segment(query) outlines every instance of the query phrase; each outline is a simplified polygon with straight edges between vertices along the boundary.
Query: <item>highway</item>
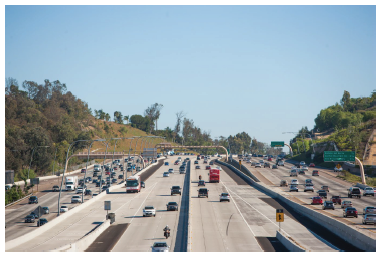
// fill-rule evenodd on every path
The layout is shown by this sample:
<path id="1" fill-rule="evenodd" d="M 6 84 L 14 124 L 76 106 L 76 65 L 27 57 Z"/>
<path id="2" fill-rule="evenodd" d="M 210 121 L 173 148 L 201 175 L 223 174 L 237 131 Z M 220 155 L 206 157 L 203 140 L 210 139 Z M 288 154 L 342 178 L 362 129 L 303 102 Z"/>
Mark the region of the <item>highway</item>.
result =
<path id="1" fill-rule="evenodd" d="M 362 225 L 362 215 L 363 209 L 367 206 L 376 206 L 376 197 L 368 196 L 366 197 L 362 196 L 361 199 L 347 197 L 347 189 L 352 186 L 349 182 L 336 178 L 337 173 L 316 167 L 310 167 L 308 171 L 305 171 L 305 175 L 298 175 L 298 177 L 290 177 L 289 173 L 290 169 L 294 165 L 289 163 L 285 163 L 285 166 L 279 166 L 278 169 L 266 168 L 256 168 L 249 163 L 243 162 L 243 164 L 260 180 L 264 183 L 270 186 L 275 190 L 279 192 L 283 192 L 288 196 L 292 197 L 295 202 L 305 205 L 319 212 L 327 215 L 343 222 L 349 225 L 355 226 L 358 231 L 361 231 L 367 235 L 374 237 L 376 232 L 376 225 Z M 322 185 L 330 186 L 327 198 L 328 201 L 334 195 L 341 195 L 342 201 L 347 200 L 352 202 L 354 207 L 357 209 L 359 215 L 358 218 L 343 218 L 343 210 L 339 205 L 335 205 L 335 210 L 322 210 L 322 205 L 311 205 L 311 198 L 317 195 L 316 191 L 320 189 Z M 299 183 L 299 192 L 289 192 L 289 187 L 280 187 L 279 185 L 281 180 L 287 180 L 289 184 L 292 179 L 298 179 Z M 304 192 L 305 179 L 312 179 L 314 186 L 315 192 Z M 312 176 L 312 169 L 318 169 L 320 176 Z M 252 162 L 258 162 L 263 158 L 254 157 L 250 158 Z M 275 163 L 273 162 L 269 162 L 271 166 Z"/>
<path id="2" fill-rule="evenodd" d="M 51 188 L 55 185 L 61 186 L 62 175 L 56 178 L 44 180 L 41 181 L 39 187 L 39 192 L 36 192 L 36 187 L 34 187 L 35 194 L 38 198 L 39 202 L 38 204 L 28 204 L 28 199 L 25 199 L 14 205 L 5 208 L 5 220 L 7 226 L 5 230 L 5 241 L 8 241 L 25 234 L 37 228 L 37 219 L 35 223 L 25 223 L 23 219 L 39 206 L 44 207 L 49 207 L 50 213 L 42 216 L 41 218 L 45 218 L 50 221 L 57 217 L 58 209 L 58 200 L 59 192 L 52 192 Z M 79 203 L 75 204 L 71 204 L 71 199 L 73 195 L 82 195 L 80 194 L 76 194 L 76 191 L 62 191 L 61 196 L 61 205 L 68 205 L 69 210 L 79 205 Z M 95 187 L 95 183 L 90 182 L 85 184 L 94 193 L 99 193 L 99 187 Z M 90 177 L 93 178 L 93 166 L 89 166 L 87 172 L 86 177 Z M 84 173 L 77 173 L 69 176 L 78 176 L 78 180 L 84 178 Z M 84 202 L 88 201 L 92 196 L 88 195 L 84 197 Z M 116 170 L 116 178 L 123 173 L 119 170 Z M 103 175 L 103 179 L 107 179 L 104 171 Z M 127 173 L 128 177 L 131 173 Z M 120 178 L 118 182 L 122 181 Z"/>

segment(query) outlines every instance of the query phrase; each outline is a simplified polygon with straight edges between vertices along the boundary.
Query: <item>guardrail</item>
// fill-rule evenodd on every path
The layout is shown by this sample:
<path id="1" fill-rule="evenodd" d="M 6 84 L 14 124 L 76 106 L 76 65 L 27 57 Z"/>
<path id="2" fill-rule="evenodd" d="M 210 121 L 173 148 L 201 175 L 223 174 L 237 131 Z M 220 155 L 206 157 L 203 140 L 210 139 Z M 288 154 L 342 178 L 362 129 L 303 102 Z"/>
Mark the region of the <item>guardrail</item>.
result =
<path id="1" fill-rule="evenodd" d="M 31 196 L 33 194 L 31 193 L 26 196 L 18 200 L 6 205 L 5 208 L 9 207 L 10 206 L 23 200 Z"/>
<path id="2" fill-rule="evenodd" d="M 358 248 L 363 250 L 372 252 L 376 251 L 376 240 L 362 233 L 348 225 L 306 207 L 290 200 L 282 195 L 274 191 L 268 187 L 264 184 L 255 182 L 255 181 L 234 167 L 230 165 L 223 162 L 217 161 L 219 163 L 228 167 L 237 174 L 245 180 L 249 184 L 263 192 L 271 197 L 280 199 L 282 201 L 304 216 L 308 218 L 312 221 L 322 225 L 328 229 L 333 233 L 339 236 L 346 241 L 350 243 Z"/>

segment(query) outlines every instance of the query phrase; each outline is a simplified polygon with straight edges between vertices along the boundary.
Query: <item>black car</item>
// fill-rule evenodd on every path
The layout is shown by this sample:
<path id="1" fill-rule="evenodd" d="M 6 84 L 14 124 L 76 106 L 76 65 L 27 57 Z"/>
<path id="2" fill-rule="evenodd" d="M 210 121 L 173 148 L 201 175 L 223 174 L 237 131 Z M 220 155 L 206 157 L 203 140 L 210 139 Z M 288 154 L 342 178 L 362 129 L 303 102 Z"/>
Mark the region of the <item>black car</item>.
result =
<path id="1" fill-rule="evenodd" d="M 54 185 L 52 188 L 53 192 L 58 192 L 60 189 L 58 185 Z"/>
<path id="2" fill-rule="evenodd" d="M 278 166 L 275 164 L 273 164 L 272 167 L 272 169 L 278 169 Z"/>
<path id="3" fill-rule="evenodd" d="M 208 189 L 206 188 L 200 188 L 198 191 L 198 198 L 204 196 L 208 198 Z"/>
<path id="4" fill-rule="evenodd" d="M 96 187 L 99 187 L 100 185 L 100 181 L 97 181 L 96 183 Z"/>
<path id="5" fill-rule="evenodd" d="M 167 211 L 173 211 L 171 210 L 178 211 L 178 206 L 177 202 L 170 202 L 166 205 L 167 207 Z"/>
<path id="6" fill-rule="evenodd" d="M 25 223 L 34 223 L 35 221 L 35 217 L 32 215 L 27 215 L 25 218 Z"/>
<path id="7" fill-rule="evenodd" d="M 29 204 L 34 204 L 32 203 L 38 204 L 38 198 L 35 196 L 31 196 L 29 199 L 28 205 Z"/>
<path id="8" fill-rule="evenodd" d="M 85 194 L 86 195 L 92 195 L 92 191 L 88 189 L 86 189 Z"/>
<path id="9" fill-rule="evenodd" d="M 30 215 L 34 216 L 35 219 L 38 219 L 39 217 L 39 215 L 33 212 L 31 212 Z"/>
<path id="10" fill-rule="evenodd" d="M 318 190 L 317 192 L 320 197 L 328 199 L 327 198 L 327 192 L 324 190 Z"/>
<path id="11" fill-rule="evenodd" d="M 44 214 L 49 214 L 49 212 L 50 212 L 48 207 L 42 207 L 42 210 Z"/>
<path id="12" fill-rule="evenodd" d="M 144 188 L 145 188 L 145 182 L 141 181 L 141 187 Z"/>
<path id="13" fill-rule="evenodd" d="M 210 161 L 209 165 L 214 165 L 214 162 L 212 161 Z"/>
<path id="14" fill-rule="evenodd" d="M 37 221 L 37 225 L 38 227 L 43 225 L 49 222 L 47 220 L 46 218 L 42 218 Z"/>
<path id="15" fill-rule="evenodd" d="M 203 180 L 199 180 L 198 185 L 199 186 L 205 186 L 205 181 Z"/>
<path id="16" fill-rule="evenodd" d="M 264 169 L 266 167 L 270 168 L 270 164 L 267 162 L 264 163 Z"/>
<path id="17" fill-rule="evenodd" d="M 181 194 L 181 190 L 180 186 L 172 186 L 171 191 L 171 195 L 176 194 L 182 195 Z"/>
<path id="18" fill-rule="evenodd" d="M 119 175 L 118 178 L 119 179 L 123 179 L 123 175 Z"/>
<path id="19" fill-rule="evenodd" d="M 112 181 L 112 183 L 117 183 L 117 179 L 113 178 Z"/>
<path id="20" fill-rule="evenodd" d="M 93 177 L 97 177 L 98 176 L 97 172 L 94 172 L 93 175 Z"/>

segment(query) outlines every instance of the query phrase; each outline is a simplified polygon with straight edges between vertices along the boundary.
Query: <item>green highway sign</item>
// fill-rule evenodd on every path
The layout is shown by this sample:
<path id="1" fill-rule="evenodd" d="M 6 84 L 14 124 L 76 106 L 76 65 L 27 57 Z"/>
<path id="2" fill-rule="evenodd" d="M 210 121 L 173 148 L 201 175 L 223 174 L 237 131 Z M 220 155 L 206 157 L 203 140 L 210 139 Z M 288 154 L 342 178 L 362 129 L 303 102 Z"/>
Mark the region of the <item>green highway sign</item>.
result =
<path id="1" fill-rule="evenodd" d="M 353 151 L 324 151 L 324 162 L 341 161 L 348 161 L 355 162 L 355 152 Z"/>
<path id="2" fill-rule="evenodd" d="M 284 147 L 284 142 L 282 141 L 272 141 L 271 143 L 271 147 Z"/>

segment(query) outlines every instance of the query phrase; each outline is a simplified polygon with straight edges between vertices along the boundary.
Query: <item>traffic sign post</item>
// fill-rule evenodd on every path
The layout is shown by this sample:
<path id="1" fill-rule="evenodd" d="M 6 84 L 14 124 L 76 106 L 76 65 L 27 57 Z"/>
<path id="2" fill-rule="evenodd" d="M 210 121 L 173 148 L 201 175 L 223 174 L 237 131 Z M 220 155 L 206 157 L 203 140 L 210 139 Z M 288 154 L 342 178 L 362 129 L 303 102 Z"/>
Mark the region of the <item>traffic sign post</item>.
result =
<path id="1" fill-rule="evenodd" d="M 276 209 L 276 222 L 279 222 L 279 231 L 281 230 L 280 223 L 283 222 L 284 222 L 284 214 L 283 209 Z"/>
<path id="2" fill-rule="evenodd" d="M 344 161 L 356 162 L 355 161 L 355 151 L 324 151 L 324 162 Z"/>
<path id="3" fill-rule="evenodd" d="M 108 219 L 108 211 L 111 210 L 111 201 L 104 201 L 104 210 L 108 210 L 107 211 L 106 219 Z"/>
<path id="4" fill-rule="evenodd" d="M 271 147 L 284 147 L 284 142 L 282 141 L 272 141 L 271 143 Z"/>

